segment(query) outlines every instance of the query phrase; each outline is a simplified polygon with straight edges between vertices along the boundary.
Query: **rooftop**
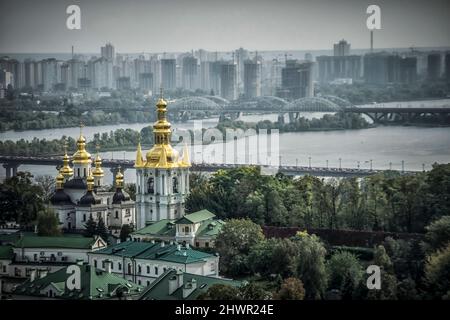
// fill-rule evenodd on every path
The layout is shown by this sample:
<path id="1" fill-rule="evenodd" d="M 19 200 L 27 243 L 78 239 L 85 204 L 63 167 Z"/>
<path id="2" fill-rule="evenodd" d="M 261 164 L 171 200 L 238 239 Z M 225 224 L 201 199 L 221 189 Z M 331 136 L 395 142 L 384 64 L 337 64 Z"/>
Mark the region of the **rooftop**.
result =
<path id="1" fill-rule="evenodd" d="M 0 260 L 11 260 L 13 256 L 13 251 L 11 246 L 9 245 L 2 245 L 4 246 L 0 246 Z"/>
<path id="2" fill-rule="evenodd" d="M 178 224 L 191 223 L 197 223 L 217 217 L 214 214 L 209 211 L 205 209 L 204 209 L 184 216 L 175 222 Z"/>
<path id="3" fill-rule="evenodd" d="M 66 280 L 71 275 L 67 273 L 67 268 L 61 269 L 42 278 L 36 279 L 33 281 L 28 280 L 24 283 L 16 288 L 14 293 L 18 295 L 33 296 L 44 296 L 40 291 L 51 285 L 57 293 L 57 297 L 63 299 L 86 300 L 95 300 L 116 298 L 124 291 L 132 295 L 142 291 L 142 287 L 126 280 L 121 277 L 114 274 L 105 272 L 86 264 L 79 265 L 81 281 L 80 290 L 70 290 L 66 288 Z"/>
<path id="4" fill-rule="evenodd" d="M 193 281 L 196 282 L 196 288 L 185 298 L 183 298 L 183 286 L 180 287 L 171 294 L 169 294 L 169 279 L 177 275 L 177 270 L 170 269 L 164 273 L 147 287 L 138 299 L 141 300 L 193 300 L 197 299 L 199 295 L 207 291 L 213 284 L 224 284 L 238 287 L 242 284 L 238 281 L 225 279 L 214 277 L 204 276 L 187 273 L 183 273 L 183 284 L 191 284 Z"/>
<path id="5" fill-rule="evenodd" d="M 100 254 L 130 257 L 137 259 L 158 260 L 186 264 L 203 261 L 207 258 L 213 257 L 213 255 L 181 246 L 176 244 L 167 244 L 163 246 L 161 243 L 126 241 L 94 252 L 96 254 Z"/>
<path id="6" fill-rule="evenodd" d="M 79 236 L 58 236 L 54 237 L 42 236 L 35 236 L 25 235 L 20 238 L 14 243 L 14 247 L 19 248 L 25 247 L 26 248 L 60 248 L 83 249 L 91 249 L 94 244 L 97 240 L 95 238 Z"/>

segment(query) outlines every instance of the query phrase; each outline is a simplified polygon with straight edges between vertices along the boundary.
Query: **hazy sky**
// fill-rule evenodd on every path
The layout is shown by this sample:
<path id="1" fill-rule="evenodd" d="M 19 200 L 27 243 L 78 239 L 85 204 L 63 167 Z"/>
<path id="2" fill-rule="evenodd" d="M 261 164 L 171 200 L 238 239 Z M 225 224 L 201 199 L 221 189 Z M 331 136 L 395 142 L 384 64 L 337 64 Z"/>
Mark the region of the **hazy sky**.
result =
<path id="1" fill-rule="evenodd" d="M 77 52 L 98 52 L 101 45 L 108 41 L 115 45 L 116 51 L 125 53 L 187 51 L 200 48 L 208 50 L 228 51 L 242 46 L 251 50 L 289 50 L 330 49 L 334 43 L 343 38 L 347 39 L 354 48 L 369 48 L 369 32 L 366 28 L 366 9 L 369 4 L 376 4 L 381 7 L 382 29 L 375 33 L 375 48 L 403 47 L 450 46 L 450 0 L 387 0 L 377 1 L 353 0 L 172 0 L 0 0 L 0 52 L 28 53 L 69 52 L 73 43 Z M 82 30 L 67 30 L 66 25 L 66 6 L 77 3 L 81 8 Z"/>

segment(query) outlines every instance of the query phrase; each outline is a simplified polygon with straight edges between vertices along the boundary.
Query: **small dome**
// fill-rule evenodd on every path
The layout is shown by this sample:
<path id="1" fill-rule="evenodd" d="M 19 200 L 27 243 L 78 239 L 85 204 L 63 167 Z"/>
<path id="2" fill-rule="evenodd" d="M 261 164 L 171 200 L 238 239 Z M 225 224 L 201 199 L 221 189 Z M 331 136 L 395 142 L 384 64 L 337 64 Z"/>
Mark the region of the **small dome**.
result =
<path id="1" fill-rule="evenodd" d="M 69 195 L 68 195 L 61 189 L 59 189 L 51 196 L 50 201 L 53 205 L 60 205 L 69 204 L 73 204 Z"/>
<path id="2" fill-rule="evenodd" d="M 82 178 L 74 178 L 70 180 L 69 180 L 64 184 L 64 188 L 73 189 L 86 189 L 87 187 L 86 183 L 85 182 Z"/>
<path id="3" fill-rule="evenodd" d="M 90 163 L 91 161 L 91 154 L 86 151 L 85 148 L 85 144 L 86 140 L 83 135 L 80 135 L 80 136 L 77 142 L 77 151 L 74 153 L 73 158 L 73 163 L 83 163 L 81 164 Z"/>
<path id="4" fill-rule="evenodd" d="M 156 106 L 157 105 L 159 107 L 163 107 L 167 106 L 167 102 L 162 98 L 160 98 L 157 102 Z"/>
<path id="5" fill-rule="evenodd" d="M 89 206 L 97 204 L 100 204 L 101 201 L 97 198 L 93 192 L 94 191 L 87 191 L 86 194 L 81 197 L 79 201 L 79 205 L 84 206 Z"/>
<path id="6" fill-rule="evenodd" d="M 119 204 L 125 201 L 129 201 L 130 199 L 129 195 L 125 192 L 122 191 L 122 189 L 118 188 L 114 194 L 113 197 L 112 203 L 115 204 Z"/>

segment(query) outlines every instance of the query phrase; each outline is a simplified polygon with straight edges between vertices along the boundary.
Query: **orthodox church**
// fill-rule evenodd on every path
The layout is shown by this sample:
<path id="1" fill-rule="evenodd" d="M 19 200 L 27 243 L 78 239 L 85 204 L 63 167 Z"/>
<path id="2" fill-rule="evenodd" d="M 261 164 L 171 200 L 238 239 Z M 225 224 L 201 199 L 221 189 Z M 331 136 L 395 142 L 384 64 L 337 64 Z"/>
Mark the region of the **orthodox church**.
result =
<path id="1" fill-rule="evenodd" d="M 146 154 L 144 160 L 140 143 L 138 144 L 135 163 L 136 175 L 136 201 L 135 205 L 137 221 L 136 222 L 137 229 L 145 228 L 145 226 L 161 220 L 173 220 L 183 217 L 185 214 L 184 204 L 189 191 L 189 175 L 190 161 L 187 146 L 185 145 L 182 156 L 170 145 L 171 131 L 171 125 L 166 118 L 167 108 L 167 102 L 161 97 L 157 103 L 157 121 L 153 124 L 154 145 Z"/>
<path id="2" fill-rule="evenodd" d="M 67 147 L 63 159 L 63 164 L 56 178 L 56 189 L 50 200 L 51 205 L 58 217 L 61 228 L 65 230 L 81 230 L 85 229 L 85 225 L 90 216 L 97 222 L 102 219 L 113 235 L 118 235 L 122 226 L 126 224 L 135 226 L 136 222 L 134 202 L 124 190 L 124 178 L 119 169 L 115 177 L 115 191 L 109 191 L 108 186 L 104 185 L 104 172 L 102 166 L 102 160 L 97 152 L 94 162 L 94 166 L 92 166 L 92 161 L 91 154 L 86 151 L 86 141 L 80 129 L 80 135 L 77 141 L 77 150 L 71 159 L 67 154 Z M 72 159 L 72 167 L 69 164 Z"/>

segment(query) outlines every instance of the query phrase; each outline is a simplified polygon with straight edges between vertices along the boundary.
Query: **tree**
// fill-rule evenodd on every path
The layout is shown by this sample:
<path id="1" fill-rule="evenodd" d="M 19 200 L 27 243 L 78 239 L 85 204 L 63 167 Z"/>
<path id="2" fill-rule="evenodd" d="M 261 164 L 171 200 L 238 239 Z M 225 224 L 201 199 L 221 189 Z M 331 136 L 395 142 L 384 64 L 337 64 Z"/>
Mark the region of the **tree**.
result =
<path id="1" fill-rule="evenodd" d="M 284 280 L 279 291 L 277 293 L 274 298 L 280 300 L 303 300 L 305 296 L 305 291 L 303 285 L 303 283 L 299 279 L 291 277 Z"/>
<path id="2" fill-rule="evenodd" d="M 50 209 L 46 209 L 38 212 L 37 223 L 38 236 L 57 236 L 61 234 L 61 232 L 59 228 L 59 220 L 54 211 Z"/>
<path id="3" fill-rule="evenodd" d="M 110 234 L 108 229 L 106 226 L 102 217 L 100 217 L 98 221 L 95 234 L 101 237 L 104 241 L 108 242 L 109 234 Z"/>
<path id="4" fill-rule="evenodd" d="M 238 288 L 230 285 L 224 284 L 214 284 L 204 293 L 199 296 L 197 300 L 240 300 L 240 293 Z"/>
<path id="5" fill-rule="evenodd" d="M 133 232 L 133 227 L 128 224 L 124 224 L 121 228 L 120 233 L 120 241 L 122 242 L 127 241 L 129 234 Z"/>
<path id="6" fill-rule="evenodd" d="M 253 272 L 258 273 L 265 277 L 268 277 L 275 274 L 283 277 L 287 277 L 295 275 L 298 261 L 298 246 L 296 242 L 286 239 L 271 238 L 266 240 L 265 240 L 258 243 L 251 248 L 248 258 L 248 264 L 250 265 Z"/>
<path id="7" fill-rule="evenodd" d="M 88 219 L 84 226 L 85 226 L 85 230 L 84 235 L 87 237 L 92 237 L 96 235 L 97 233 L 97 224 L 93 218 L 91 213 Z M 104 240 L 106 240 L 105 238 Z"/>
<path id="8" fill-rule="evenodd" d="M 240 275 L 249 273 L 250 269 L 247 263 L 247 257 L 250 252 L 250 248 L 264 239 L 261 227 L 248 219 L 229 219 L 222 228 L 216 239 L 215 244 L 216 249 L 220 256 L 221 269 L 225 274 L 234 275 Z"/>
<path id="9" fill-rule="evenodd" d="M 125 191 L 129 194 L 130 198 L 134 201 L 136 200 L 136 184 L 134 183 L 127 183 L 125 186 Z"/>
<path id="10" fill-rule="evenodd" d="M 55 188 L 55 178 L 49 175 L 40 175 L 35 178 L 35 181 L 40 188 L 42 189 L 43 193 L 43 200 L 45 203 L 49 202 L 50 198 L 54 192 Z"/>
<path id="11" fill-rule="evenodd" d="M 398 287 L 397 279 L 395 275 L 392 262 L 390 258 L 387 254 L 384 246 L 380 245 L 375 249 L 374 256 L 374 265 L 380 266 L 381 272 L 381 290 L 369 290 L 368 295 L 368 299 L 375 300 L 393 300 L 397 299 L 397 285 Z"/>
<path id="12" fill-rule="evenodd" d="M 431 251 L 437 250 L 446 247 L 450 242 L 450 216 L 446 215 L 448 216 L 443 216 L 426 227 L 426 231 L 425 240 L 427 245 L 427 249 Z"/>
<path id="13" fill-rule="evenodd" d="M 347 299 L 345 298 L 352 299 L 354 290 L 359 286 L 363 276 L 363 268 L 357 257 L 353 254 L 345 251 L 340 251 L 333 254 L 327 263 L 327 269 L 329 277 L 329 288 L 340 290 L 342 298 Z"/>
<path id="14" fill-rule="evenodd" d="M 301 234 L 294 239 L 298 242 L 299 251 L 299 255 L 297 271 L 297 275 L 303 283 L 306 293 L 306 297 L 309 299 L 317 299 L 323 296 L 323 294 L 327 285 L 327 274 L 325 264 L 325 260 L 326 250 L 319 238 L 315 235 Z"/>
<path id="15" fill-rule="evenodd" d="M 22 225 L 29 225 L 35 222 L 38 212 L 44 210 L 43 194 L 42 189 L 38 186 L 33 184 L 31 180 L 33 176 L 27 172 L 18 172 L 16 176 L 4 180 L 4 181 L 0 186 L 0 223 L 11 221 L 14 221 Z"/>
<path id="16" fill-rule="evenodd" d="M 429 288 L 430 288 L 429 292 L 433 298 L 441 299 L 449 293 L 450 289 L 450 243 L 446 248 L 441 249 L 430 255 L 427 259 L 425 267 L 425 276 L 426 282 Z"/>
<path id="17" fill-rule="evenodd" d="M 269 300 L 273 297 L 272 296 L 271 292 L 268 291 L 264 289 L 264 288 L 261 284 L 254 282 L 249 282 L 239 287 L 240 297 L 244 300 Z"/>

